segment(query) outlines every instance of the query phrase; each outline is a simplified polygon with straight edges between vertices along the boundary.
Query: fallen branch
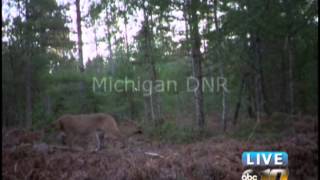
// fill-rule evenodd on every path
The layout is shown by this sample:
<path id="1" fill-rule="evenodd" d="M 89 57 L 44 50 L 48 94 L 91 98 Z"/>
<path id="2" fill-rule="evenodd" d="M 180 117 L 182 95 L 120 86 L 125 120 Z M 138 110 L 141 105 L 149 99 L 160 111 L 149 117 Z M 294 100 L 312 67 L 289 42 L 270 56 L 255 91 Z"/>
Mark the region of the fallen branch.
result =
<path id="1" fill-rule="evenodd" d="M 158 157 L 163 158 L 165 157 L 157 153 L 151 152 L 145 152 L 144 154 L 154 157 Z"/>
<path id="2" fill-rule="evenodd" d="M 252 138 L 255 132 L 255 131 L 259 124 L 259 122 L 258 120 L 255 124 L 255 125 L 252 130 L 252 131 L 247 139 L 246 143 Z"/>
<path id="3" fill-rule="evenodd" d="M 79 151 L 84 151 L 82 148 L 76 147 L 71 148 L 67 146 L 55 145 L 50 145 L 50 149 L 55 149 L 64 150 Z"/>

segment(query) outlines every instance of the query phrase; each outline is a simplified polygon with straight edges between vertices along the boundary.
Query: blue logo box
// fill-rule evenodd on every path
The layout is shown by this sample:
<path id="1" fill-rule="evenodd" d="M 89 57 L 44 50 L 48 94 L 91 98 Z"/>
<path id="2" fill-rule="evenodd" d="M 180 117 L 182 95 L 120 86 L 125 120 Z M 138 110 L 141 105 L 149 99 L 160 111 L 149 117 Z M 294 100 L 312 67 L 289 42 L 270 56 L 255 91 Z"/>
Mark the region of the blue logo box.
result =
<path id="1" fill-rule="evenodd" d="M 263 151 L 259 152 L 243 152 L 242 155 L 242 164 L 245 166 L 251 166 L 255 167 L 264 166 L 288 166 L 288 154 L 285 152 L 272 152 Z"/>

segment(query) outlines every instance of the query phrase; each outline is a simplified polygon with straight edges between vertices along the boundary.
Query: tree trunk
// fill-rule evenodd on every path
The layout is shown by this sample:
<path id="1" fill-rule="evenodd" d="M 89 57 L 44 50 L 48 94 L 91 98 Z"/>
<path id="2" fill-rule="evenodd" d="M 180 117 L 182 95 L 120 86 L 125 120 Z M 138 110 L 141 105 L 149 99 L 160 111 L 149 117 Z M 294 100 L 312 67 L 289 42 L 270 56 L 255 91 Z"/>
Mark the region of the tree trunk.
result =
<path id="1" fill-rule="evenodd" d="M 286 43 L 286 39 L 285 37 L 284 41 L 283 58 L 282 56 L 281 63 L 281 87 L 279 99 L 277 102 L 280 104 L 280 111 L 283 112 L 289 112 L 288 108 L 288 104 L 287 87 L 288 87 L 287 82 L 288 84 L 287 75 L 287 66 L 286 59 L 287 61 L 286 54 L 286 48 L 285 50 Z M 280 98 L 281 96 L 281 100 Z"/>
<path id="2" fill-rule="evenodd" d="M 256 117 L 258 122 L 260 121 L 262 113 L 267 113 L 265 114 L 269 115 L 269 111 L 266 104 L 266 96 L 264 83 L 264 79 L 262 63 L 261 44 L 261 40 L 258 34 L 259 33 L 254 33 L 251 38 L 254 61 L 254 75 L 255 95 L 255 101 Z"/>
<path id="3" fill-rule="evenodd" d="M 221 116 L 222 128 L 225 133 L 227 126 L 226 117 L 225 119 L 226 113 L 226 93 L 223 89 L 222 94 L 222 111 Z M 217 40 L 220 46 L 220 47 L 224 45 L 223 44 L 220 32 L 219 24 L 217 14 L 217 10 L 218 0 L 214 0 L 214 18 L 215 28 L 218 34 L 218 38 Z M 222 61 L 220 59 L 219 66 L 219 70 L 220 76 L 224 78 L 224 66 Z M 223 50 L 222 47 L 221 50 Z M 221 58 L 222 57 L 218 58 L 221 59 Z"/>
<path id="4" fill-rule="evenodd" d="M 127 4 L 128 3 L 124 2 L 125 6 L 124 4 L 125 8 L 124 16 L 125 32 L 125 43 L 127 58 L 128 63 L 130 59 L 129 49 L 129 45 L 127 31 L 128 20 L 127 13 L 126 13 L 128 10 Z"/>
<path id="5" fill-rule="evenodd" d="M 25 41 L 26 51 L 26 74 L 26 110 L 25 108 L 26 114 L 26 127 L 29 128 L 27 129 L 32 128 L 32 64 L 31 60 L 32 60 L 30 51 L 31 53 L 32 48 L 29 44 L 28 39 L 28 37 L 26 37 L 27 40 Z M 25 0 L 25 12 L 26 20 L 28 23 L 29 19 L 29 4 L 28 0 Z M 29 26 L 28 25 L 29 30 L 31 31 L 31 27 Z"/>
<path id="6" fill-rule="evenodd" d="M 133 99 L 133 94 L 131 92 L 127 92 L 127 94 L 129 105 L 130 117 L 132 121 L 135 117 L 135 107 Z"/>
<path id="7" fill-rule="evenodd" d="M 255 63 L 254 64 L 255 68 L 254 75 L 254 85 L 255 99 L 254 104 L 255 102 L 256 121 L 259 122 L 260 122 L 261 116 L 262 111 L 263 113 L 263 102 L 261 90 L 261 75 L 259 70 L 260 68 L 261 62 L 260 64 L 259 45 L 259 38 L 257 34 L 254 34 L 252 38 L 252 46 L 254 55 L 254 59 Z"/>
<path id="8" fill-rule="evenodd" d="M 83 50 L 82 48 L 83 44 L 82 39 L 81 22 L 81 17 L 80 4 L 80 0 L 77 0 L 75 1 L 76 5 L 76 14 L 77 18 L 76 19 L 77 29 L 78 45 L 79 64 L 80 73 L 81 72 L 85 71 L 84 70 L 83 59 Z"/>
<path id="9" fill-rule="evenodd" d="M 79 69 L 81 74 L 83 75 L 84 70 L 83 57 L 83 45 L 82 38 L 81 21 L 81 17 L 80 4 L 80 0 L 76 0 L 76 16 L 77 16 L 76 20 L 77 28 L 78 46 L 79 64 Z M 82 99 L 81 97 L 79 104 L 80 102 L 80 109 L 81 111 L 85 111 L 85 101 L 84 103 L 85 91 L 84 82 L 82 79 L 79 84 L 80 88 L 80 92 Z M 81 101 L 82 100 L 84 101 Z"/>
<path id="10" fill-rule="evenodd" d="M 256 74 L 255 77 L 255 98 L 256 96 L 255 100 L 256 114 L 256 121 L 259 122 L 260 122 L 261 118 L 262 107 L 261 103 L 260 82 L 260 78 L 258 74 Z"/>
<path id="11" fill-rule="evenodd" d="M 156 126 L 157 125 L 161 124 L 161 110 L 160 101 L 160 97 L 159 93 L 152 90 L 151 99 L 152 100 L 151 104 L 153 116 L 153 118 Z M 155 64 L 152 59 L 151 66 L 152 72 L 151 79 L 153 83 L 152 84 L 152 89 L 154 89 L 154 83 L 156 82 L 157 78 L 157 74 Z"/>
<path id="12" fill-rule="evenodd" d="M 109 59 L 111 66 L 111 74 L 114 75 L 115 71 L 115 63 L 113 57 L 112 45 L 111 38 L 111 23 L 109 9 L 107 6 L 106 11 L 106 15 L 107 31 L 107 39 L 108 47 L 109 55 Z"/>
<path id="13" fill-rule="evenodd" d="M 95 26 L 93 30 L 94 32 L 94 37 L 95 45 L 95 49 L 98 56 L 98 40 L 97 35 L 96 28 Z"/>
<path id="14" fill-rule="evenodd" d="M 285 49 L 287 53 L 288 59 L 288 83 L 289 105 L 289 111 L 290 115 L 293 115 L 294 113 L 294 95 L 293 78 L 293 64 L 294 58 L 293 60 L 293 55 L 290 43 L 290 38 L 292 38 L 288 35 L 285 40 Z"/>
<path id="15" fill-rule="evenodd" d="M 261 96 L 261 110 L 262 110 L 268 115 L 270 115 L 271 114 L 268 107 L 268 97 L 266 93 L 265 83 L 263 70 L 262 61 L 261 45 L 261 41 L 259 37 L 257 35 L 255 47 L 256 49 L 257 67 L 258 72 L 259 76 L 259 85 Z"/>
<path id="16" fill-rule="evenodd" d="M 191 18 L 190 23 L 189 21 L 191 31 L 192 49 L 192 55 L 193 75 L 194 77 L 198 82 L 199 87 L 195 88 L 194 95 L 195 102 L 196 118 L 197 123 L 200 130 L 203 130 L 205 123 L 204 113 L 203 108 L 203 101 L 202 80 L 202 72 L 201 53 L 200 48 L 201 44 L 199 31 L 198 26 L 199 21 L 198 18 L 197 11 L 199 7 L 199 3 L 201 3 L 197 0 L 193 0 L 191 1 L 190 12 Z"/>
<path id="17" fill-rule="evenodd" d="M 159 94 L 155 92 L 154 91 L 154 84 L 157 79 L 157 75 L 155 63 L 152 57 L 152 51 L 153 47 L 152 42 L 152 29 L 150 25 L 149 18 L 150 17 L 152 22 L 152 11 L 149 6 L 145 7 L 145 3 L 143 3 L 144 22 L 143 29 L 145 45 L 144 50 L 145 54 L 144 55 L 145 60 L 149 74 L 150 79 L 152 83 L 150 89 L 150 94 L 149 92 L 145 98 L 145 109 L 147 117 L 145 118 L 151 119 L 156 127 L 160 122 L 160 114 L 161 116 L 160 107 Z"/>
<path id="18" fill-rule="evenodd" d="M 32 84 L 31 80 L 32 74 L 31 76 L 32 71 L 31 59 L 29 58 L 27 58 L 26 73 L 26 116 L 27 128 L 31 128 L 32 126 Z M 30 56 L 25 56 L 28 57 Z"/>
<path id="19" fill-rule="evenodd" d="M 144 16 L 144 36 L 144 42 L 145 46 L 144 53 L 144 58 L 146 63 L 149 63 L 150 59 L 149 49 L 150 47 L 148 43 L 148 39 L 149 37 L 148 33 L 149 29 L 148 24 L 148 17 L 146 7 L 143 6 Z M 151 100 L 151 96 L 148 92 L 145 96 L 144 94 L 144 104 L 145 118 L 148 120 L 152 120 L 153 122 L 153 116 L 151 112 L 152 112 L 152 105 L 150 104 Z M 150 88 L 152 87 L 147 87 Z M 148 69 L 148 66 L 147 67 Z"/>
<path id="20" fill-rule="evenodd" d="M 124 17 L 125 33 L 125 44 L 127 59 L 127 63 L 131 62 L 130 61 L 130 51 L 129 47 L 127 26 L 128 24 L 128 19 L 127 15 L 128 9 L 127 2 L 124 2 Z M 135 111 L 134 98 L 134 94 L 132 89 L 132 92 L 126 92 L 128 99 L 129 103 L 129 107 L 130 115 L 131 120 L 133 120 L 135 116 Z"/>
<path id="21" fill-rule="evenodd" d="M 50 118 L 52 114 L 52 107 L 51 98 L 48 94 L 45 98 L 45 102 L 46 112 L 47 118 Z"/>
<path id="22" fill-rule="evenodd" d="M 190 5 L 190 0 L 184 0 L 183 9 L 183 15 L 185 22 L 185 29 L 186 33 L 185 31 L 186 35 L 185 33 L 186 43 L 185 42 L 186 46 L 186 55 L 189 56 L 190 54 L 189 42 L 190 40 L 190 33 L 188 25 L 189 25 L 188 22 L 190 21 L 189 18 L 188 9 Z"/>
<path id="23" fill-rule="evenodd" d="M 256 116 L 254 112 L 255 112 L 254 107 L 255 109 L 255 104 L 254 99 L 255 99 L 254 95 L 255 91 L 253 90 L 252 85 L 255 83 L 252 81 L 247 82 L 249 83 L 245 83 L 247 88 L 246 88 L 248 92 L 247 99 L 248 103 L 247 104 L 247 111 L 250 118 L 255 118 L 255 116 Z"/>
<path id="24" fill-rule="evenodd" d="M 146 95 L 144 95 L 144 119 L 146 119 L 148 121 L 152 120 L 152 118 L 150 110 L 150 96 Z"/>
<path id="25" fill-rule="evenodd" d="M 234 117 L 233 122 L 234 127 L 237 123 L 238 116 L 241 105 L 242 96 L 242 92 L 244 87 L 245 81 L 245 77 L 247 76 L 243 76 L 242 78 L 240 87 L 238 97 L 238 101 L 236 105 Z"/>
<path id="26" fill-rule="evenodd" d="M 288 91 L 289 111 L 289 112 L 292 116 L 294 113 L 294 85 L 293 72 L 293 68 L 294 58 L 292 50 L 292 44 L 291 40 L 293 35 L 292 30 L 293 29 L 292 27 L 293 25 L 291 17 L 293 16 L 294 12 L 290 8 L 292 4 L 291 5 L 292 2 L 288 0 L 284 0 L 286 16 L 287 26 L 286 31 L 287 29 L 287 34 L 285 38 L 284 50 L 288 60 L 288 71 L 287 75 L 288 83 L 288 88 L 286 88 Z"/>

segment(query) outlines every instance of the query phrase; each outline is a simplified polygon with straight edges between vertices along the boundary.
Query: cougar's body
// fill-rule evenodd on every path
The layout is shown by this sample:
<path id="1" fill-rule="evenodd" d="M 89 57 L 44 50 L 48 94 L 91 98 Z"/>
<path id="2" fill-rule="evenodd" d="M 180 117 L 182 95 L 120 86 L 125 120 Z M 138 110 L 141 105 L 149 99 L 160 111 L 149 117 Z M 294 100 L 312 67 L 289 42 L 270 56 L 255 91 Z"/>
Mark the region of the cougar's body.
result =
<path id="1" fill-rule="evenodd" d="M 100 149 L 100 140 L 106 138 L 114 140 L 118 140 L 122 141 L 122 137 L 119 129 L 117 124 L 115 120 L 111 115 L 102 113 L 95 114 L 91 114 L 69 115 L 64 115 L 59 118 L 56 122 L 56 127 L 63 133 L 65 137 L 64 142 L 69 145 L 72 146 L 75 138 L 87 137 L 91 135 L 95 135 L 97 142 L 97 149 Z"/>

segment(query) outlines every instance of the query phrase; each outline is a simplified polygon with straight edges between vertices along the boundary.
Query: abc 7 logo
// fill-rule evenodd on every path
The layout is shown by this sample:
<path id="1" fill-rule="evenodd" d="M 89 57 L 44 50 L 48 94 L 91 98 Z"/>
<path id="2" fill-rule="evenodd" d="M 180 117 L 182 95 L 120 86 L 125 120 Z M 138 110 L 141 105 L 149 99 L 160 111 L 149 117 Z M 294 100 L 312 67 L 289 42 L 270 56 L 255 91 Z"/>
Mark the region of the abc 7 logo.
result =
<path id="1" fill-rule="evenodd" d="M 252 169 L 247 169 L 247 170 L 243 172 L 241 179 L 242 180 L 253 180 L 270 179 L 287 180 L 288 180 L 288 177 L 289 173 L 288 169 L 267 169 L 260 171 L 255 171 Z"/>
<path id="2" fill-rule="evenodd" d="M 244 171 L 241 177 L 241 180 L 260 180 L 260 176 L 253 171 L 252 169 L 247 169 L 249 170 Z"/>

